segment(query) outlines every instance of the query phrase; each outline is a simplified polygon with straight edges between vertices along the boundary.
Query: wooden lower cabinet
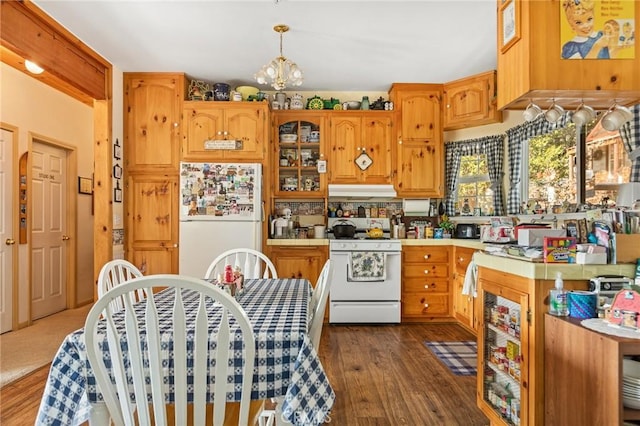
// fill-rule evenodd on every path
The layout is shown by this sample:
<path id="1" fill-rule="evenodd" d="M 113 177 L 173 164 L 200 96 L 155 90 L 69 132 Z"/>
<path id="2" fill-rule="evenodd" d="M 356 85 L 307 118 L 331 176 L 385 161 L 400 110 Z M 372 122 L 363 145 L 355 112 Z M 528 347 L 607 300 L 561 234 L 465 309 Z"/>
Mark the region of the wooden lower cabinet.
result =
<path id="1" fill-rule="evenodd" d="M 471 294 L 462 294 L 467 268 L 476 249 L 457 246 L 453 248 L 453 272 L 452 285 L 453 313 L 455 318 L 463 326 L 475 334 L 477 333 L 477 322 L 476 314 L 480 313 L 481 309 L 476 309 L 475 305 L 477 299 Z"/>
<path id="2" fill-rule="evenodd" d="M 179 214 L 177 201 L 179 197 L 178 190 L 178 173 L 174 175 L 129 174 L 127 181 L 125 212 L 126 216 L 127 232 L 125 236 L 126 246 L 126 258 L 135 264 L 145 275 L 165 273 L 178 273 L 178 238 Z"/>
<path id="3" fill-rule="evenodd" d="M 414 247 L 403 247 L 402 276 L 402 293 L 401 298 L 403 322 L 447 322 L 452 321 L 450 278 L 450 260 L 451 246 L 416 246 Z"/>
<path id="4" fill-rule="evenodd" d="M 545 425 L 554 426 L 575 424 L 584 426 L 621 425 L 627 421 L 640 421 L 640 410 L 624 407 L 622 399 L 622 371 L 623 357 L 632 355 L 640 356 L 640 340 L 609 335 L 590 330 L 580 325 L 580 319 L 555 317 L 547 314 L 545 318 L 545 400 Z"/>
<path id="5" fill-rule="evenodd" d="M 549 290 L 554 287 L 554 279 L 532 279 L 489 268 L 478 267 L 478 294 L 480 311 L 478 329 L 478 355 L 477 400 L 478 406 L 489 419 L 492 425 L 546 425 L 544 404 L 545 398 L 545 316 L 548 311 L 548 298 Z M 504 390 L 508 385 L 508 390 L 519 403 L 518 421 L 510 420 L 498 403 L 492 402 L 490 390 L 494 390 L 496 381 Z M 518 372 L 512 371 L 506 365 L 498 368 L 500 364 L 492 354 L 501 351 L 500 347 L 512 352 L 516 349 L 521 356 Z M 565 290 L 588 290 L 588 280 L 564 280 Z"/>
<path id="6" fill-rule="evenodd" d="M 270 250 L 270 258 L 274 264 L 279 278 L 306 278 L 315 286 L 316 282 L 325 263 L 328 257 L 328 248 L 325 246 L 272 246 Z"/>

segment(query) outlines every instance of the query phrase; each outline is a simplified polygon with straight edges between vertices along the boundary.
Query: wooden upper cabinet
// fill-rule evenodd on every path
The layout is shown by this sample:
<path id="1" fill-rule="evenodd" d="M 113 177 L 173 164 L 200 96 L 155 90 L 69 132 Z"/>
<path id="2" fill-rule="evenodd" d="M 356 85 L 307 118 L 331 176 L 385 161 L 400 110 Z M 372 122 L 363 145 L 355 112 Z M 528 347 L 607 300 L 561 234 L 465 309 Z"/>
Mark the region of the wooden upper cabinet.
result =
<path id="1" fill-rule="evenodd" d="M 350 183 L 387 184 L 392 183 L 392 166 L 393 114 L 388 112 L 345 112 L 332 114 L 330 119 L 331 137 L 331 144 L 329 164 L 330 174 L 329 182 L 344 184 Z"/>
<path id="2" fill-rule="evenodd" d="M 524 109 L 533 98 L 541 107 L 547 107 L 553 99 L 567 110 L 576 108 L 583 100 L 586 104 L 598 109 L 608 109 L 614 100 L 623 105 L 636 104 L 640 99 L 640 56 L 636 40 L 635 57 L 630 59 L 565 59 L 561 57 L 562 41 L 560 35 L 561 24 L 567 20 L 560 1 L 532 1 L 514 0 L 510 2 L 496 0 L 498 19 L 497 74 L 497 108 L 501 110 L 508 109 Z M 503 14 L 512 7 L 512 2 L 515 9 L 516 36 L 506 45 L 501 44 Z M 640 17 L 640 1 L 628 1 L 635 9 L 629 16 Z M 615 7 L 613 2 L 594 2 L 598 12 L 600 7 Z M 601 30 L 602 26 L 597 26 L 594 30 Z"/>
<path id="3" fill-rule="evenodd" d="M 279 110 L 272 113 L 273 122 L 272 167 L 274 174 L 274 193 L 277 197 L 292 198 L 322 198 L 326 195 L 327 183 L 327 173 L 318 171 L 318 162 L 327 160 L 326 148 L 329 137 L 326 114 L 322 112 L 312 113 L 308 111 L 296 110 Z M 295 135 L 296 140 L 292 141 L 281 135 Z"/>
<path id="4" fill-rule="evenodd" d="M 441 110 L 443 91 L 441 84 L 394 83 L 389 93 L 391 99 L 394 103 L 400 123 L 396 134 L 395 151 L 395 177 L 394 184 L 399 197 L 442 197 L 444 192 L 444 149 L 442 135 L 442 117 Z"/>
<path id="5" fill-rule="evenodd" d="M 259 161 L 265 158 L 266 144 L 268 137 L 268 127 L 266 121 L 268 106 L 265 102 L 215 102 L 189 101 L 184 103 L 183 116 L 184 126 L 183 147 L 182 158 L 186 161 L 243 161 L 248 160 Z M 207 146 L 207 142 L 215 140 L 232 140 L 241 142 L 238 149 L 216 149 L 212 146 Z"/>
<path id="6" fill-rule="evenodd" d="M 125 169 L 129 172 L 172 169 L 177 172 L 179 167 L 181 119 L 182 101 L 186 90 L 185 83 L 184 74 L 156 73 L 124 73 L 124 96 L 125 100 L 124 123 L 125 130 L 124 151 Z"/>
<path id="7" fill-rule="evenodd" d="M 444 130 L 452 130 L 498 122 L 502 122 L 502 112 L 496 109 L 496 71 L 491 71 L 444 84 Z"/>

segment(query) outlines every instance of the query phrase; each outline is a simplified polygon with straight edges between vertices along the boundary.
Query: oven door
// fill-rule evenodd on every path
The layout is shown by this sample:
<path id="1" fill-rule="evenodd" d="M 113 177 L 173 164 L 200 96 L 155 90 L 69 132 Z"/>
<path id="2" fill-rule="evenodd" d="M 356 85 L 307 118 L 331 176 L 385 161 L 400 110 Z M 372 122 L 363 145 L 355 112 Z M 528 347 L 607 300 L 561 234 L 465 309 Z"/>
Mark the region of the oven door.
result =
<path id="1" fill-rule="evenodd" d="M 344 252 L 331 252 L 330 256 L 334 264 L 330 294 L 330 301 L 357 301 L 361 302 L 370 301 L 400 301 L 401 291 L 400 279 L 401 279 L 400 267 L 401 263 L 401 252 L 387 252 L 385 262 L 386 276 L 384 280 L 362 281 L 358 281 L 350 280 L 348 270 L 349 264 L 350 252 L 346 251 Z"/>

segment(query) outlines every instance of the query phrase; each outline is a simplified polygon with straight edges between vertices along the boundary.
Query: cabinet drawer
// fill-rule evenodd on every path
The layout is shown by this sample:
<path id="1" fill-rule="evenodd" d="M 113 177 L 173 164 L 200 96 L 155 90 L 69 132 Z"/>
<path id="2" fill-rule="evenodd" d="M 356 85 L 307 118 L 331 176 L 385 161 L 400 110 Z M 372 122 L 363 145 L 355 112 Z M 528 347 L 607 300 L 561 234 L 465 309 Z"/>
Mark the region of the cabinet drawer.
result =
<path id="1" fill-rule="evenodd" d="M 455 249 L 454 259 L 455 271 L 460 274 L 464 275 L 473 255 L 475 251 L 474 249 L 460 248 Z"/>
<path id="2" fill-rule="evenodd" d="M 420 293 L 405 293 L 402 302 L 403 315 L 408 316 L 448 316 L 450 313 L 449 295 Z"/>
<path id="3" fill-rule="evenodd" d="M 406 265 L 405 263 L 403 270 L 403 277 L 405 278 L 418 277 L 441 278 L 449 279 L 449 264 L 433 264 L 425 263 L 421 265 L 412 264 Z"/>
<path id="4" fill-rule="evenodd" d="M 429 277 L 426 278 L 408 278 L 403 280 L 403 292 L 425 292 L 429 294 L 434 293 L 449 293 L 449 281 L 446 279 L 436 279 Z"/>
<path id="5" fill-rule="evenodd" d="M 404 251 L 404 263 L 421 263 L 425 262 L 434 263 L 449 263 L 449 247 L 420 247 L 418 248 L 413 248 Z"/>

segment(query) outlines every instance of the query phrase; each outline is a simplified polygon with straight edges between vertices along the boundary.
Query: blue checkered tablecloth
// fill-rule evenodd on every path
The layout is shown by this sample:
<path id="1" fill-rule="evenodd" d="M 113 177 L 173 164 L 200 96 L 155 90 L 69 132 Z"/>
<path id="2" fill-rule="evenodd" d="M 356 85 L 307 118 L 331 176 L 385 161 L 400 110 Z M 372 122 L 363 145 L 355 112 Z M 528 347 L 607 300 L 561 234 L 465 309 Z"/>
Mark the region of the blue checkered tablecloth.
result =
<path id="1" fill-rule="evenodd" d="M 281 397 L 283 417 L 295 425 L 314 425 L 321 424 L 333 405 L 336 397 L 307 334 L 307 316 L 311 287 L 308 281 L 303 279 L 254 279 L 246 281 L 244 293 L 238 297 L 239 303 L 245 310 L 253 326 L 256 339 L 256 360 L 251 398 L 257 400 Z M 95 378 L 86 358 L 84 338 L 84 331 L 80 329 L 67 336 L 58 351 L 52 363 L 36 421 L 36 425 L 76 425 L 88 420 L 90 403 L 100 402 L 102 398 L 96 388 Z M 168 313 L 173 303 L 175 292 L 171 289 L 157 294 L 156 299 L 159 312 L 164 305 Z M 171 339 L 170 315 L 159 315 L 160 326 L 165 329 L 166 338 Z M 230 383 L 241 384 L 242 376 L 229 376 Z M 227 398 L 230 402 L 239 400 L 239 395 L 229 391 Z M 221 309 L 214 303 L 208 309 Z M 169 383 L 169 393 L 173 391 Z M 193 294 L 194 304 L 197 295 Z"/>

